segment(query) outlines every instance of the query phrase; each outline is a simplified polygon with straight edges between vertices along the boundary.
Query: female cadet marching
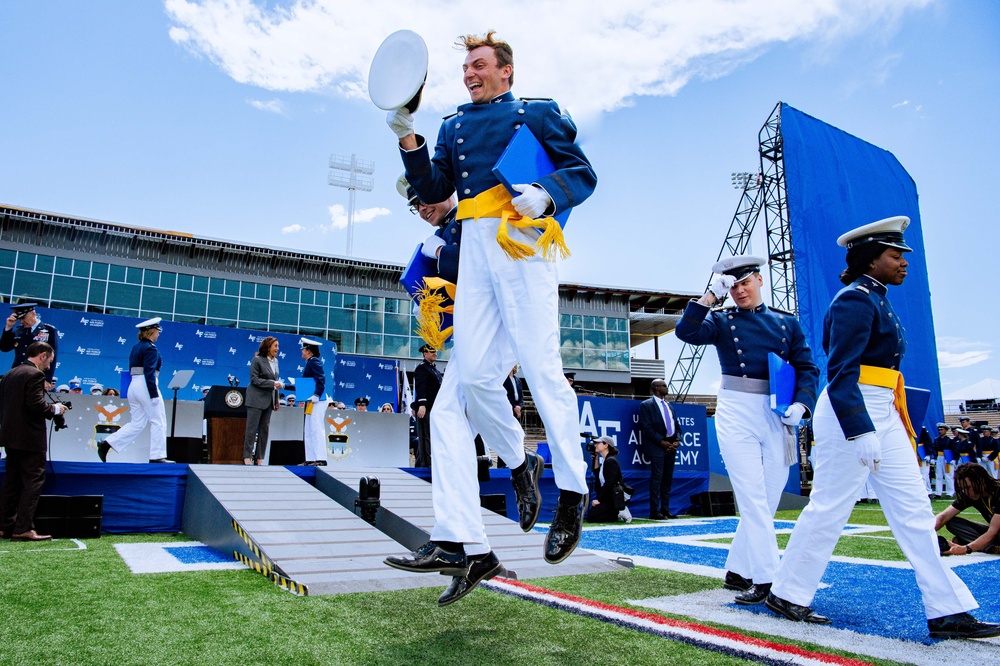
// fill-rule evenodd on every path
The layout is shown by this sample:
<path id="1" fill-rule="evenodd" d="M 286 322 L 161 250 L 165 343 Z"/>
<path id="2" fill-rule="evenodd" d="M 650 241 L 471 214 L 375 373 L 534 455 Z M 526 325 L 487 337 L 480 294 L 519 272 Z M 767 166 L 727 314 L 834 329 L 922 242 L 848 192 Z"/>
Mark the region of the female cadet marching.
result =
<path id="1" fill-rule="evenodd" d="M 327 466 L 327 442 L 325 418 L 329 400 L 325 393 L 325 375 L 324 364 L 320 351 L 322 342 L 303 337 L 299 342 L 302 348 L 302 358 L 306 361 L 302 377 L 315 379 L 315 388 L 306 405 L 306 412 L 304 424 L 304 437 L 306 465 Z"/>
<path id="2" fill-rule="evenodd" d="M 158 376 L 163 362 L 155 344 L 162 330 L 160 316 L 136 324 L 139 342 L 131 349 L 129 362 L 131 379 L 127 394 L 132 419 L 116 432 L 110 435 L 98 445 L 98 453 L 102 462 L 106 462 L 110 449 L 121 452 L 140 435 L 148 421 L 150 425 L 150 442 L 149 463 L 167 463 L 172 461 L 166 459 L 166 423 L 164 403 L 158 387 Z"/>
<path id="3" fill-rule="evenodd" d="M 1000 625 L 980 623 L 966 612 L 979 606 L 964 583 L 941 560 L 931 504 L 922 484 L 912 440 L 916 436 L 907 416 L 900 367 L 906 348 L 905 330 L 887 298 L 887 286 L 903 284 L 908 264 L 903 253 L 911 251 L 902 238 L 910 218 L 899 216 L 864 225 L 841 236 L 836 242 L 847 249 L 847 268 L 839 278 L 846 286 L 835 296 L 824 318 L 823 346 L 828 356 L 828 385 L 819 398 L 813 423 L 816 442 L 814 481 L 809 503 L 796 524 L 765 605 L 788 619 L 826 625 L 830 620 L 809 608 L 838 539 L 866 479 L 874 486 L 891 530 L 915 572 L 932 638 L 980 638 L 1000 635 Z"/>
<path id="4" fill-rule="evenodd" d="M 676 329 L 677 338 L 690 344 L 715 345 L 722 371 L 716 416 L 719 445 L 740 510 L 740 520 L 726 562 L 725 588 L 740 592 L 735 598 L 736 603 L 747 605 L 763 602 L 769 592 L 779 559 L 773 520 L 793 460 L 786 454 L 785 437 L 794 437 L 791 431 L 815 406 L 819 372 L 797 318 L 765 307 L 760 292 L 763 282 L 759 269 L 765 259 L 748 255 L 726 258 L 711 267 L 715 274 L 710 289 L 697 301 L 690 301 Z M 772 352 L 795 368 L 793 403 L 780 415 L 770 408 L 769 356 Z M 710 307 L 729 293 L 736 306 L 710 313 Z"/>

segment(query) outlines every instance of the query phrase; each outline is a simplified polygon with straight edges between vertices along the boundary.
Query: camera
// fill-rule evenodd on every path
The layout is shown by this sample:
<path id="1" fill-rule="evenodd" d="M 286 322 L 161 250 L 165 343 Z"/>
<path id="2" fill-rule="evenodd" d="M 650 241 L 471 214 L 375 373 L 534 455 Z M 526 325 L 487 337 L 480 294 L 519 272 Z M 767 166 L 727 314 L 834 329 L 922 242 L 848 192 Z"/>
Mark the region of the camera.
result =
<path id="1" fill-rule="evenodd" d="M 54 429 L 57 432 L 68 427 L 64 414 L 60 414 L 53 417 Z M 65 410 L 72 410 L 72 403 L 69 401 L 62 402 L 62 401 L 55 400 L 52 404 L 59 404 L 63 405 Z"/>
<path id="2" fill-rule="evenodd" d="M 588 453 L 595 454 L 596 452 L 596 442 L 598 439 L 598 437 L 589 433 L 580 433 L 580 436 L 588 439 L 585 449 Z"/>

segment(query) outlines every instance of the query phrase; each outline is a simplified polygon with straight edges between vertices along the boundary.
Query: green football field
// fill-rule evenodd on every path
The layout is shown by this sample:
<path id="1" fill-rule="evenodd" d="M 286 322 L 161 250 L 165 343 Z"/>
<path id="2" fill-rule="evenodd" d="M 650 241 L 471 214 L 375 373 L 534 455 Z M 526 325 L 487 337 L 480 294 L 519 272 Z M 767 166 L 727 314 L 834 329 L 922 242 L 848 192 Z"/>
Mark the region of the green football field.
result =
<path id="1" fill-rule="evenodd" d="M 184 535 L 109 535 L 83 542 L 84 550 L 68 539 L 40 544 L 0 542 L 0 664 L 491 664 L 730 664 L 744 661 L 483 589 L 444 609 L 435 605 L 442 588 L 298 598 L 249 569 L 176 573 L 133 574 L 114 548 L 119 543 L 188 541 Z M 719 580 L 689 574 L 639 567 L 614 573 L 534 580 L 540 587 L 627 607 L 627 600 L 695 592 L 719 587 Z M 891 539 L 842 538 L 837 553 L 871 558 L 900 559 L 899 549 Z M 853 524 L 886 525 L 878 505 L 858 505 L 851 518 Z M 833 654 L 828 648 L 799 643 L 803 647 Z M 780 643 L 798 644 L 778 636 L 762 636 Z M 794 519 L 799 512 L 780 512 L 778 518 Z M 948 504 L 935 501 L 935 512 Z M 871 663 L 896 664 L 865 658 Z"/>

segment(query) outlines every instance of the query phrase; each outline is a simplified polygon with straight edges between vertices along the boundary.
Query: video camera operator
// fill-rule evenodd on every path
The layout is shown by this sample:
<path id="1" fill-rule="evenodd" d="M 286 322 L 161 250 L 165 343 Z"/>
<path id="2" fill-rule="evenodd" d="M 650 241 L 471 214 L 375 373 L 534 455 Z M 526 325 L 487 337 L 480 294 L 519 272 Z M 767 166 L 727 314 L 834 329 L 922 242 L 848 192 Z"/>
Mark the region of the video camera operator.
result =
<path id="1" fill-rule="evenodd" d="M 6 373 L 0 381 L 0 439 L 7 451 L 6 473 L 0 500 L 0 537 L 10 536 L 14 541 L 34 541 L 51 540 L 51 535 L 38 535 L 33 526 L 34 514 L 45 479 L 46 447 L 46 419 L 61 418 L 66 408 L 64 403 L 47 403 L 45 392 L 46 373 L 55 356 L 52 346 L 45 342 L 32 342 L 27 349 L 25 362 Z"/>

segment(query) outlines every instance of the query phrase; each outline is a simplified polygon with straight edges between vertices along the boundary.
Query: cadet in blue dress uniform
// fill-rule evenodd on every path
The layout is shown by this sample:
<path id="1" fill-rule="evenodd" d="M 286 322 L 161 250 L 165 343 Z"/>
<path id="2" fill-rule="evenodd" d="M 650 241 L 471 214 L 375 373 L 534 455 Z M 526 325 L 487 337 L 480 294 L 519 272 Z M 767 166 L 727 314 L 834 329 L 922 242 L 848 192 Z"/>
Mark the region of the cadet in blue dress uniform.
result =
<path id="1" fill-rule="evenodd" d="M 325 372 L 320 350 L 323 342 L 303 337 L 299 342 L 302 349 L 302 357 L 305 362 L 302 378 L 312 378 L 315 382 L 314 392 L 307 401 L 311 404 L 310 413 L 305 415 L 304 426 L 304 441 L 306 465 L 315 466 L 326 466 L 328 458 L 328 442 L 325 417 L 329 404 L 329 398 L 325 392 Z"/>
<path id="2" fill-rule="evenodd" d="M 995 480 L 997 477 L 997 467 L 995 461 L 998 454 L 997 441 L 993 436 L 993 427 L 987 424 L 980 427 L 980 463 L 990 474 Z"/>
<path id="3" fill-rule="evenodd" d="M 158 386 L 158 377 L 163 362 L 155 344 L 161 331 L 161 318 L 157 317 L 136 324 L 139 342 L 131 349 L 129 360 L 131 380 L 127 393 L 131 420 L 116 432 L 110 435 L 98 445 L 98 455 L 104 463 L 110 450 L 121 452 L 140 435 L 148 421 L 150 425 L 150 442 L 149 463 L 168 463 L 172 461 L 166 459 L 166 423 L 164 402 Z"/>
<path id="4" fill-rule="evenodd" d="M 906 349 L 905 329 L 887 299 L 887 286 L 903 284 L 908 264 L 903 254 L 911 249 L 904 243 L 902 233 L 910 219 L 893 217 L 860 227 L 839 237 L 838 244 L 848 247 L 847 268 L 839 278 L 847 286 L 836 295 L 824 319 L 823 346 L 828 356 L 828 385 L 817 402 L 814 421 L 816 467 L 810 501 L 797 522 L 777 572 L 766 606 L 789 619 L 824 624 L 831 621 L 808 608 L 863 484 L 869 480 L 877 492 L 889 526 L 913 568 L 922 596 L 930 634 L 934 638 L 1000 636 L 1000 625 L 979 623 L 966 611 L 979 607 L 966 586 L 941 560 L 931 503 L 923 491 L 911 437 L 916 437 L 906 413 L 902 377 L 898 371 Z"/>
<path id="5" fill-rule="evenodd" d="M 932 449 L 935 467 L 935 494 L 939 497 L 947 495 L 954 498 L 955 493 L 953 476 L 954 446 L 954 440 L 949 435 L 949 429 L 945 423 L 940 422 L 936 425 L 938 436 L 933 440 Z"/>
<path id="6" fill-rule="evenodd" d="M 556 237 L 549 222 L 542 236 L 535 227 L 544 219 L 580 204 L 593 192 L 597 177 L 576 142 L 576 126 L 552 100 L 516 100 L 510 91 L 513 78 L 513 50 L 490 33 L 484 37 L 468 36 L 461 39 L 467 51 L 463 79 L 472 101 L 442 123 L 432 160 L 423 137 L 413 134 L 413 117 L 404 108 L 390 113 L 387 121 L 399 140 L 407 179 L 423 201 L 441 201 L 457 190 L 459 201 L 458 218 L 463 220 L 461 252 L 454 316 L 454 350 L 431 421 L 435 453 L 431 463 L 436 481 L 449 469 L 449 483 L 433 483 L 435 518 L 431 547 L 389 564 L 412 571 L 469 572 L 470 580 L 476 577 L 465 556 L 483 550 L 486 539 L 480 509 L 475 454 L 466 416 L 487 442 L 514 451 L 523 446 L 523 432 L 511 412 L 502 384 L 512 364 L 503 357 L 508 346 L 522 364 L 548 435 L 556 483 L 561 492 L 544 550 L 546 560 L 554 564 L 566 558 L 578 544 L 587 501 L 586 465 L 580 444 L 576 396 L 563 379 L 558 326 L 558 282 L 555 265 L 544 257 L 549 247 L 545 239 Z M 512 199 L 491 171 L 518 128 L 527 124 L 554 164 L 556 171 L 533 182 L 513 185 L 519 194 Z M 458 403 L 465 396 L 465 414 Z M 442 405 L 442 394 L 451 397 Z"/>
<path id="7" fill-rule="evenodd" d="M 689 302 L 675 332 L 679 340 L 696 345 L 714 345 L 723 374 L 715 420 L 720 448 L 740 510 L 740 520 L 727 559 L 726 588 L 742 592 L 734 600 L 740 604 L 755 604 L 764 601 L 769 591 L 779 559 L 773 520 L 797 447 L 794 430 L 804 415 L 808 416 L 815 405 L 819 372 L 797 318 L 770 309 L 762 303 L 760 267 L 766 260 L 752 256 L 739 256 L 718 261 L 713 267 L 714 276 L 710 290 L 699 300 Z M 770 409 L 768 353 L 775 353 L 794 367 L 796 377 L 794 402 L 781 417 Z M 729 293 L 737 305 L 713 312 L 709 308 Z M 786 456 L 786 436 L 794 451 Z"/>
<path id="8" fill-rule="evenodd" d="M 32 302 L 19 304 L 10 306 L 13 312 L 6 320 L 4 330 L 0 338 L 0 351 L 5 352 L 15 351 L 11 368 L 18 367 L 27 360 L 26 351 L 32 342 L 46 342 L 53 348 L 52 362 L 45 372 L 45 389 L 50 391 L 55 388 L 54 375 L 57 365 L 59 336 L 56 327 L 43 323 L 39 320 L 35 309 L 38 304 Z"/>

